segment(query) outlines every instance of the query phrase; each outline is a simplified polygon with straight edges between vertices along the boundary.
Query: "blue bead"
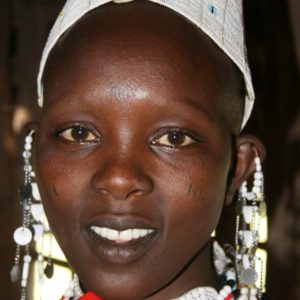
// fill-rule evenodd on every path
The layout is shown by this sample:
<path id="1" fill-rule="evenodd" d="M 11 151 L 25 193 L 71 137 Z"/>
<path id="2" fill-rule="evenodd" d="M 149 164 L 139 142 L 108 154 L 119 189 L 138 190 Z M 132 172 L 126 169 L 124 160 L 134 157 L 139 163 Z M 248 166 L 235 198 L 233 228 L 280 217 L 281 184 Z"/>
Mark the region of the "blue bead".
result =
<path id="1" fill-rule="evenodd" d="M 216 16 L 217 14 L 217 10 L 215 6 L 214 6 L 210 3 L 208 6 L 208 8 L 211 13 L 212 14 Z"/>

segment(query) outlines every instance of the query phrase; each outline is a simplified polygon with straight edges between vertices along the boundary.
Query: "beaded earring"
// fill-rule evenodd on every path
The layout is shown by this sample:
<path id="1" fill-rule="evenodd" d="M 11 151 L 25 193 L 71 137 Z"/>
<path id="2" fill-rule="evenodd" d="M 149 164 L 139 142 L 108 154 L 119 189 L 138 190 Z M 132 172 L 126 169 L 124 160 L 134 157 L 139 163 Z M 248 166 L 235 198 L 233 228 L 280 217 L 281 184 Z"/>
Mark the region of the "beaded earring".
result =
<path id="1" fill-rule="evenodd" d="M 252 300 L 261 299 L 262 295 L 262 284 L 257 284 L 258 277 L 257 266 L 261 266 L 260 258 L 255 254 L 259 243 L 260 219 L 266 216 L 266 203 L 264 197 L 264 177 L 262 171 L 260 158 L 256 155 L 255 162 L 255 169 L 253 186 L 250 192 L 247 187 L 247 182 L 244 182 L 240 188 L 237 204 L 236 233 L 235 239 L 236 249 L 236 267 L 240 289 L 240 295 L 237 300 Z"/>
<path id="2" fill-rule="evenodd" d="M 45 230 L 44 215 L 44 211 L 40 195 L 37 184 L 34 180 L 35 176 L 30 161 L 34 132 L 33 130 L 26 136 L 23 154 L 24 164 L 24 182 L 19 189 L 19 193 L 21 198 L 22 216 L 22 224 L 14 232 L 13 237 L 16 244 L 16 252 L 13 266 L 10 274 L 12 282 L 18 282 L 21 278 L 21 300 L 26 300 L 26 290 L 29 276 L 30 264 L 32 260 L 32 256 L 30 254 L 30 243 L 33 241 L 37 242 L 41 238 L 43 237 Z M 44 261 L 43 256 L 40 252 L 38 255 L 38 260 L 39 278 L 42 284 L 43 274 L 43 269 Z"/>

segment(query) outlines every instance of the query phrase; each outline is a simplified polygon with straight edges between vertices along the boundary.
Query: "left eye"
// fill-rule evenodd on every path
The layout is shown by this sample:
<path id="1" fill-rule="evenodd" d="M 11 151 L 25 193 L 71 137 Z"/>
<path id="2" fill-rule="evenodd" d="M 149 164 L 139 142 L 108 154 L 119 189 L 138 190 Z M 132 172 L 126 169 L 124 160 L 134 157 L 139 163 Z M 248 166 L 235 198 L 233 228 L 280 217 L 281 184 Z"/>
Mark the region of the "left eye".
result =
<path id="1" fill-rule="evenodd" d="M 93 142 L 98 140 L 97 136 L 94 134 L 88 129 L 82 126 L 73 126 L 73 127 L 66 129 L 60 132 L 59 136 L 68 141 L 73 142 L 81 142 L 79 143 L 88 142 Z"/>
<path id="2" fill-rule="evenodd" d="M 181 147 L 189 145 L 197 141 L 188 135 L 182 132 L 173 131 L 173 132 L 168 133 L 161 136 L 157 139 L 153 141 L 153 144 L 158 145 L 158 144 L 161 145 L 172 147 Z"/>

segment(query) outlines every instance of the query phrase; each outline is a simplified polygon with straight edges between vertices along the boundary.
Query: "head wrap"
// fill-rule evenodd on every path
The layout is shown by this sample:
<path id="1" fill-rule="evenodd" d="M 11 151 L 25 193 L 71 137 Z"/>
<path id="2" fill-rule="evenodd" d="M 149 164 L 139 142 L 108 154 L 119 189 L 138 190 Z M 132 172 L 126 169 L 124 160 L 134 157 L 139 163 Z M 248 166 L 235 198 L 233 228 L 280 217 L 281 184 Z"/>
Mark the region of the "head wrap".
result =
<path id="1" fill-rule="evenodd" d="M 243 117 L 242 128 L 244 127 L 251 114 L 255 96 L 246 54 L 244 38 L 243 15 L 242 0 L 148 0 L 148 1 L 162 5 L 182 15 L 194 24 L 210 37 L 232 60 L 237 66 L 243 74 L 246 89 L 244 114 Z M 43 93 L 42 78 L 45 65 L 50 52 L 64 32 L 72 26 L 77 21 L 90 11 L 100 6 L 110 2 L 119 3 L 127 3 L 135 0 L 68 0 L 58 17 L 51 31 L 42 55 L 39 72 L 37 80 L 39 106 L 43 107 Z"/>

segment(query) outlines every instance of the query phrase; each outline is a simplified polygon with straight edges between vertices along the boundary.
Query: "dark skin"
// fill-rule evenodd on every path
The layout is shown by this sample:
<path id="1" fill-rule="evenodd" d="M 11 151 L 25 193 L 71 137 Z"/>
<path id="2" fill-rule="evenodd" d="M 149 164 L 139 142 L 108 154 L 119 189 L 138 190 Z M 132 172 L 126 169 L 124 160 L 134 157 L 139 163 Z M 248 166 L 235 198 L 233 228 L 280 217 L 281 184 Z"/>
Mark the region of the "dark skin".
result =
<path id="1" fill-rule="evenodd" d="M 44 105 L 35 140 L 37 178 L 50 225 L 68 260 L 80 278 L 85 288 L 107 299 L 169 299 L 178 297 L 196 286 L 221 287 L 212 266 L 209 250 L 210 235 L 217 225 L 224 204 L 229 204 L 236 189 L 253 172 L 255 152 L 264 155 L 263 145 L 255 137 L 238 135 L 242 118 L 241 79 L 229 58 L 204 34 L 180 16 L 165 8 L 141 1 L 128 4 L 111 4 L 100 8 L 87 15 L 61 38 L 48 60 L 44 76 Z M 151 234 L 142 242 L 109 242 L 93 233 L 90 226 L 108 227 L 121 231 L 129 228 L 152 229 Z"/>

